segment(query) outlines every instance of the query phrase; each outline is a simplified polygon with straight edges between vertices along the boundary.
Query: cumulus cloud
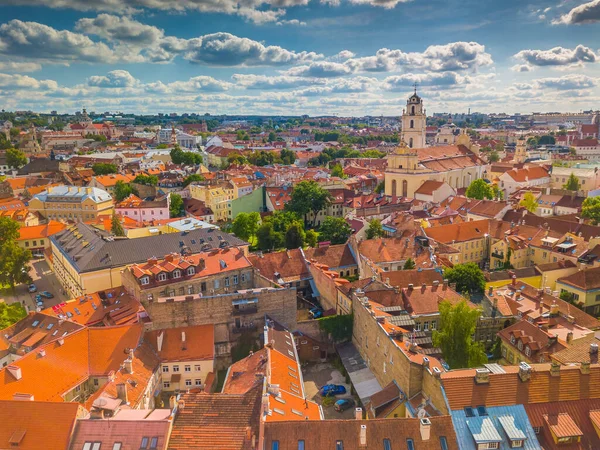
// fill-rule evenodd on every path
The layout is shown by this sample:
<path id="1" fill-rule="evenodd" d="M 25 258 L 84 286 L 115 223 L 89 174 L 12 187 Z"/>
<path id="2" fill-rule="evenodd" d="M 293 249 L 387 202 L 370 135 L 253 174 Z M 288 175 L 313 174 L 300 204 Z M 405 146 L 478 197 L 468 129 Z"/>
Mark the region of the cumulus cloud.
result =
<path id="1" fill-rule="evenodd" d="M 453 72 L 445 72 L 443 73 L 411 74 L 405 74 L 397 76 L 391 76 L 384 79 L 384 87 L 386 90 L 397 91 L 404 91 L 408 87 L 417 83 L 422 86 L 445 86 L 447 87 L 470 83 L 469 77 L 465 77 Z"/>
<path id="2" fill-rule="evenodd" d="M 598 79 L 583 75 L 567 75 L 562 77 L 546 78 L 535 80 L 536 87 L 541 88 L 549 88 L 561 90 L 586 89 L 598 86 Z"/>
<path id="3" fill-rule="evenodd" d="M 0 73 L 0 90 L 19 90 L 23 89 L 28 90 L 37 90 L 41 89 L 46 90 L 53 90 L 57 89 L 58 85 L 54 80 L 40 80 L 27 76 L 16 74 L 8 74 Z"/>
<path id="4" fill-rule="evenodd" d="M 553 21 L 553 24 L 586 24 L 600 22 L 600 0 L 593 0 L 593 1 L 580 5 L 571 9 L 568 13 L 561 16 Z"/>
<path id="5" fill-rule="evenodd" d="M 561 66 L 579 63 L 593 63 L 598 61 L 598 55 L 591 49 L 583 45 L 579 45 L 575 48 L 571 49 L 560 47 L 556 47 L 549 50 L 535 50 L 531 49 L 523 50 L 514 55 L 515 58 L 521 60 L 530 65 L 535 66 Z"/>
<path id="6" fill-rule="evenodd" d="M 238 9 L 238 14 L 248 20 L 258 25 L 262 25 L 266 23 L 275 22 L 282 16 L 286 14 L 284 9 L 270 10 L 258 10 L 254 8 L 250 7 L 243 7 Z"/>
<path id="7" fill-rule="evenodd" d="M 350 74 L 352 70 L 348 65 L 329 61 L 317 61 L 308 65 L 304 65 L 296 67 L 293 67 L 285 72 L 288 75 L 300 77 L 307 77 L 322 78 L 337 77 Z"/>
<path id="8" fill-rule="evenodd" d="M 264 90 L 287 89 L 314 85 L 315 84 L 323 84 L 324 82 L 320 80 L 300 77 L 288 76 L 284 75 L 278 76 L 272 76 L 249 74 L 233 74 L 232 79 L 236 85 L 248 89 L 259 89 Z"/>
<path id="9" fill-rule="evenodd" d="M 95 35 L 108 40 L 122 42 L 142 46 L 149 46 L 158 42 L 164 35 L 164 31 L 156 27 L 144 24 L 138 21 L 124 16 L 122 17 L 106 14 L 101 14 L 94 18 L 82 18 L 76 24 L 75 29 L 87 35 Z"/>
<path id="10" fill-rule="evenodd" d="M 41 64 L 30 62 L 18 62 L 4 61 L 0 61 L 0 71 L 11 72 L 32 72 L 37 71 L 41 69 Z"/>
<path id="11" fill-rule="evenodd" d="M 184 58 L 194 63 L 221 66 L 276 66 L 311 61 L 323 57 L 313 52 L 294 52 L 278 46 L 267 46 L 251 39 L 238 37 L 229 33 L 219 32 L 192 39 L 187 42 Z"/>
<path id="12" fill-rule="evenodd" d="M 13 56 L 17 55 L 22 58 L 34 58 L 40 60 L 59 62 L 72 62 L 76 61 L 106 63 L 112 63 L 119 59 L 112 49 L 103 43 L 92 41 L 88 36 L 64 30 L 60 31 L 46 25 L 34 22 L 24 22 L 16 19 L 0 25 L 0 54 Z"/>
<path id="13" fill-rule="evenodd" d="M 113 70 L 105 76 L 93 76 L 88 79 L 88 85 L 91 86 L 109 88 L 122 88 L 133 87 L 138 84 L 138 80 L 133 77 L 127 70 Z"/>
<path id="14" fill-rule="evenodd" d="M 159 81 L 154 83 L 149 83 L 143 86 L 145 91 L 148 92 L 163 94 L 186 93 L 194 93 L 199 91 L 214 92 L 218 92 L 227 90 L 231 87 L 231 83 L 219 80 L 209 76 L 196 76 L 198 77 L 193 77 L 186 81 L 177 81 L 165 84 Z"/>
<path id="15" fill-rule="evenodd" d="M 373 6 L 384 7 L 382 8 L 390 9 L 396 7 L 400 3 L 406 3 L 412 0 L 350 0 L 350 3 L 357 4 L 365 4 Z M 339 0 L 335 0 L 328 2 L 334 4 L 339 5 Z"/>
<path id="16" fill-rule="evenodd" d="M 534 68 L 528 64 L 519 64 L 511 67 L 511 70 L 515 72 L 529 72 Z"/>
<path id="17" fill-rule="evenodd" d="M 282 20 L 277 22 L 276 25 L 279 26 L 283 26 L 287 25 L 292 26 L 306 26 L 307 24 L 306 22 L 298 20 L 299 19 L 292 19 L 290 20 Z"/>

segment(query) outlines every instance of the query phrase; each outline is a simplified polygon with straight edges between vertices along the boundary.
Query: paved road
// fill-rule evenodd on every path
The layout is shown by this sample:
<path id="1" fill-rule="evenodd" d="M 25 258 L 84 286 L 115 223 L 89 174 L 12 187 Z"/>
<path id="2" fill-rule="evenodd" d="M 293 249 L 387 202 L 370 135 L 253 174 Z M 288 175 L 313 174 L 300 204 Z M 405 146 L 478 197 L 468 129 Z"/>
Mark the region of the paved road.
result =
<path id="1" fill-rule="evenodd" d="M 62 290 L 59 283 L 54 274 L 50 269 L 45 259 L 32 260 L 31 264 L 30 275 L 39 292 L 40 291 L 48 291 L 55 295 L 53 299 L 44 299 L 44 303 L 45 307 L 52 306 L 68 299 L 62 294 Z M 29 293 L 27 289 L 27 285 L 18 285 L 14 291 L 7 289 L 0 291 L 0 300 L 9 303 L 19 302 L 25 306 L 30 311 L 36 311 L 35 298 L 36 293 Z"/>

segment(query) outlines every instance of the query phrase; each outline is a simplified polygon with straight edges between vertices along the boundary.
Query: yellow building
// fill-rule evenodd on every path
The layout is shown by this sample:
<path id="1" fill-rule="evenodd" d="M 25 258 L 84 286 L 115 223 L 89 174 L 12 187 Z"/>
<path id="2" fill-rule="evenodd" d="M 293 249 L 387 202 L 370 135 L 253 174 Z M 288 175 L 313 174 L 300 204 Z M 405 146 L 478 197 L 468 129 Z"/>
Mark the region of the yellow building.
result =
<path id="1" fill-rule="evenodd" d="M 48 224 L 35 226 L 23 227 L 19 228 L 19 237 L 17 240 L 17 244 L 21 247 L 27 250 L 30 250 L 32 254 L 43 254 L 45 250 L 50 248 L 50 236 L 63 230 L 67 226 L 63 223 L 50 220 Z"/>
<path id="2" fill-rule="evenodd" d="M 191 197 L 202 201 L 213 211 L 215 217 L 215 221 L 224 221 L 231 220 L 231 202 L 234 198 L 234 189 L 228 184 L 221 184 L 217 185 L 190 185 L 189 188 Z"/>
<path id="3" fill-rule="evenodd" d="M 36 212 L 46 219 L 78 221 L 91 220 L 95 219 L 100 215 L 112 215 L 114 206 L 112 196 L 105 191 L 94 187 L 88 187 L 66 186 L 64 185 L 51 188 L 41 193 L 34 196 L 29 203 L 29 208 L 31 212 Z"/>
<path id="4" fill-rule="evenodd" d="M 597 316 L 600 312 L 600 267 L 595 268 L 584 269 L 563 278 L 559 278 L 556 282 L 556 288 L 561 294 L 566 292 L 572 295 L 574 301 L 582 306 L 587 313 Z"/>

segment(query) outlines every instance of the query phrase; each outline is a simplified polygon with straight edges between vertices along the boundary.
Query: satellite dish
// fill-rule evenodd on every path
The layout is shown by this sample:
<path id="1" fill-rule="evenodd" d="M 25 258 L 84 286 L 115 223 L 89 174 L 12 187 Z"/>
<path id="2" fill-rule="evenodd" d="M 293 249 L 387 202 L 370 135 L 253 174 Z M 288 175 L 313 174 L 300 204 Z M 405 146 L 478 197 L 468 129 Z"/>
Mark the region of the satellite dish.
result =
<path id="1" fill-rule="evenodd" d="M 425 418 L 427 413 L 426 413 L 425 409 L 421 408 L 418 411 L 417 416 L 419 419 L 424 418 Z"/>

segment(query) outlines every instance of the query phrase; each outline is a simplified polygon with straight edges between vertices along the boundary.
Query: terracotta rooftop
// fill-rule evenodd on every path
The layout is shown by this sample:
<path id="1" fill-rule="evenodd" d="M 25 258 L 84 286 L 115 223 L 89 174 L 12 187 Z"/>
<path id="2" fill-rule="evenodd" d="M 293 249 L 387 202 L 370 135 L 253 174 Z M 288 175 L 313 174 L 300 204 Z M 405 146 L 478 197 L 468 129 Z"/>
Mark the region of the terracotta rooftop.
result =
<path id="1" fill-rule="evenodd" d="M 326 265 L 331 269 L 342 268 L 346 268 L 350 266 L 356 266 L 356 262 L 350 248 L 349 244 L 341 244 L 337 245 L 330 245 L 325 247 L 311 248 L 305 249 L 304 251 L 307 261 L 315 260 L 317 263 Z"/>
<path id="2" fill-rule="evenodd" d="M 573 274 L 566 277 L 559 278 L 557 282 L 569 285 L 586 291 L 600 288 L 600 267 L 596 267 L 578 271 Z"/>
<path id="3" fill-rule="evenodd" d="M 223 393 L 234 394 L 244 394 L 250 390 L 258 384 L 262 386 L 267 366 L 267 349 L 264 348 L 235 363 L 229 367 L 222 391 Z"/>
<path id="4" fill-rule="evenodd" d="M 197 325 L 193 326 L 181 327 L 150 331 L 144 334 L 144 339 L 153 349 L 162 361 L 179 361 L 208 360 L 212 361 L 214 358 L 214 325 Z"/>
<path id="5" fill-rule="evenodd" d="M 293 282 L 311 278 L 310 273 L 299 249 L 286 250 L 286 251 L 267 253 L 261 255 L 253 254 L 248 257 L 249 261 L 255 268 L 259 270 L 261 275 L 269 280 L 276 281 L 280 279 L 286 282 Z"/>
<path id="6" fill-rule="evenodd" d="M 50 220 L 47 224 L 34 226 L 24 227 L 19 228 L 19 240 L 44 239 L 63 230 L 67 226 L 63 223 L 52 220 Z"/>

